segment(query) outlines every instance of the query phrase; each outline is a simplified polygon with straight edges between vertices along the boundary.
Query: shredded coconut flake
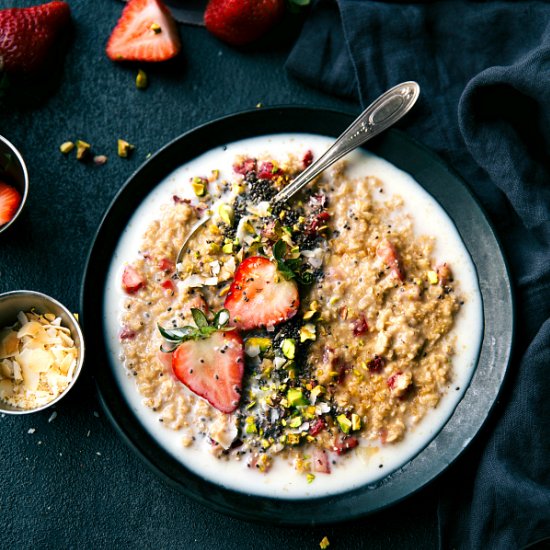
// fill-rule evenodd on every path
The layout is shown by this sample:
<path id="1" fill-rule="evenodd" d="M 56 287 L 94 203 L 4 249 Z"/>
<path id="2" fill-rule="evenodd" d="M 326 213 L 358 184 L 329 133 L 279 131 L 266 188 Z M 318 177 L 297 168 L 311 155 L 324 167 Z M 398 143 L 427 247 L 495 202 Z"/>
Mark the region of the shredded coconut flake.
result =
<path id="1" fill-rule="evenodd" d="M 12 406 L 26 410 L 30 410 L 51 402 L 67 388 L 73 378 L 78 358 L 78 351 L 68 328 L 61 326 L 61 318 L 50 313 L 40 314 L 31 311 L 18 313 L 15 325 L 0 330 L 0 400 Z"/>

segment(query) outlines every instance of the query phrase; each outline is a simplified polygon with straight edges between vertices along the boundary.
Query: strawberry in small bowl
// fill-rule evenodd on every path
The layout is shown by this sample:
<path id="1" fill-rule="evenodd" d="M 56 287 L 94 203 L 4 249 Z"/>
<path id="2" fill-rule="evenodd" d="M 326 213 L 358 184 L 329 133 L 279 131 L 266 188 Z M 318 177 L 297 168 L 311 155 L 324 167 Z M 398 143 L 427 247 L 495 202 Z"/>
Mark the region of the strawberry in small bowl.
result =
<path id="1" fill-rule="evenodd" d="M 24 161 L 21 155 L 14 145 L 0 135 L 0 234 L 7 230 L 15 221 L 22 211 L 25 203 L 28 191 L 28 172 Z"/>

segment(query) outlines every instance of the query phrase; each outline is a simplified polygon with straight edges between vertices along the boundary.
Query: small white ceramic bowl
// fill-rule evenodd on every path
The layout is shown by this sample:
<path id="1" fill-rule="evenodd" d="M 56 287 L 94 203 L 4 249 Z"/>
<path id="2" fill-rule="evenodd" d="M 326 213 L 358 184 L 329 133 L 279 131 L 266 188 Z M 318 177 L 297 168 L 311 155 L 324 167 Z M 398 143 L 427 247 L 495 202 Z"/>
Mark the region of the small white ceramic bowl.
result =
<path id="1" fill-rule="evenodd" d="M 62 318 L 62 325 L 69 329 L 78 351 L 78 358 L 73 377 L 66 389 L 59 395 L 51 401 L 36 408 L 27 410 L 13 407 L 0 400 L 0 412 L 15 415 L 33 413 L 46 409 L 62 399 L 74 385 L 81 371 L 85 349 L 82 331 L 74 315 L 64 306 L 56 300 L 40 292 L 24 290 L 18 290 L 0 294 L 0 328 L 11 326 L 17 321 L 17 314 L 21 311 L 25 312 L 33 310 L 41 314 L 51 313 Z"/>
<path id="2" fill-rule="evenodd" d="M 7 223 L 0 226 L 0 234 L 7 230 L 14 223 L 21 213 L 25 204 L 27 198 L 29 186 L 29 181 L 27 169 L 23 158 L 15 146 L 4 137 L 0 136 L 0 180 L 16 188 L 21 195 L 21 202 L 13 218 Z"/>

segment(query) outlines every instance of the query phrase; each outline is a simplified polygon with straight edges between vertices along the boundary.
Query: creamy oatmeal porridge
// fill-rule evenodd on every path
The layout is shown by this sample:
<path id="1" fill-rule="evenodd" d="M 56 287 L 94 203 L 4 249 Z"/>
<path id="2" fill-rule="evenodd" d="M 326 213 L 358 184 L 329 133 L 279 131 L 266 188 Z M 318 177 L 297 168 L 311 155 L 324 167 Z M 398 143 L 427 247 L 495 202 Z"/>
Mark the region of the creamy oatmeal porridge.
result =
<path id="1" fill-rule="evenodd" d="M 275 137 L 268 147 L 252 141 L 231 145 L 222 160 L 214 155 L 177 173 L 160 187 L 137 228 L 118 244 L 123 253 L 114 258 L 107 308 L 116 313 L 116 323 L 111 325 L 112 349 L 122 361 L 127 391 L 140 399 L 136 408 L 155 432 L 170 434 L 170 450 L 192 469 L 202 460 L 209 463 L 207 476 L 232 487 L 236 482 L 228 472 L 239 472 L 238 488 L 266 494 L 324 494 L 376 479 L 413 456 L 443 424 L 472 372 L 479 338 L 479 304 L 473 268 L 450 222 L 429 197 L 410 195 L 411 186 L 399 187 L 404 174 L 364 152 L 338 165 L 289 205 L 269 207 L 267 201 L 324 149 L 322 138 Z M 178 250 L 190 228 L 209 209 L 215 215 L 190 245 L 180 265 L 175 263 Z M 420 208 L 431 210 L 428 232 Z M 475 333 L 465 336 L 464 319 Z"/>

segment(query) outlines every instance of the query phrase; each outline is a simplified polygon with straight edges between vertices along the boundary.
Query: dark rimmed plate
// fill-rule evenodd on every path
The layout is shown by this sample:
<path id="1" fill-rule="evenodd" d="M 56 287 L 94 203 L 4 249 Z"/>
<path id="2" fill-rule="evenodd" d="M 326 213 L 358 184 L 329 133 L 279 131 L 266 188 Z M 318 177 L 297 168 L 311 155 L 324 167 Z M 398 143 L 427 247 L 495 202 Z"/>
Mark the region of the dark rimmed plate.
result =
<path id="1" fill-rule="evenodd" d="M 97 385 L 106 413 L 129 446 L 150 466 L 170 483 L 201 502 L 236 517 L 285 524 L 307 524 L 326 523 L 352 519 L 391 505 L 416 491 L 432 480 L 453 462 L 477 434 L 490 412 L 502 384 L 511 353 L 514 325 L 513 298 L 507 267 L 497 239 L 484 213 L 464 184 L 437 156 L 402 133 L 392 129 L 366 145 L 367 149 L 412 175 L 443 207 L 456 225 L 477 269 L 483 303 L 484 333 L 478 364 L 470 384 L 450 419 L 428 446 L 406 465 L 377 483 L 334 496 L 303 500 L 284 500 L 249 495 L 226 489 L 203 479 L 190 471 L 158 445 L 133 414 L 117 384 L 107 352 L 103 328 L 104 311 L 102 297 L 111 260 L 121 234 L 133 213 L 152 189 L 179 166 L 212 149 L 237 140 L 276 133 L 308 133 L 337 137 L 351 122 L 352 116 L 332 111 L 298 107 L 285 107 L 251 111 L 219 119 L 186 133 L 169 144 L 152 157 L 129 179 L 115 198 L 101 224 L 89 256 L 82 287 L 81 308 L 87 341 L 94 343 Z"/>

